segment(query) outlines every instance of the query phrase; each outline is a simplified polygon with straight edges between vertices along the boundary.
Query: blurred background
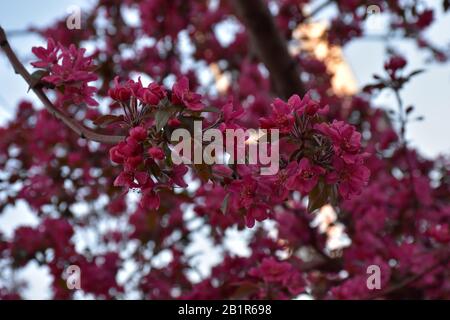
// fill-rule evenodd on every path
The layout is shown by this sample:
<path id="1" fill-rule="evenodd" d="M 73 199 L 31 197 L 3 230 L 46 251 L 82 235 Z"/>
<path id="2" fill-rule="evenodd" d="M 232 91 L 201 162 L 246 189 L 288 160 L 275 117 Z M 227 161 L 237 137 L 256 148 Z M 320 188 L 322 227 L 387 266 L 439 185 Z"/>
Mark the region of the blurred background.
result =
<path id="1" fill-rule="evenodd" d="M 428 63 L 426 53 L 420 52 L 412 41 L 403 39 L 399 40 L 391 39 L 388 44 L 408 59 L 407 71 L 424 68 L 426 72 L 414 78 L 401 93 L 406 105 L 414 105 L 417 115 L 424 115 L 424 121 L 409 123 L 406 138 L 426 157 L 433 157 L 450 152 L 450 127 L 447 122 L 450 115 L 450 64 Z M 32 57 L 31 47 L 45 44 L 42 38 L 26 31 L 29 26 L 40 27 L 48 26 L 57 19 L 70 14 L 69 9 L 73 5 L 88 8 L 93 5 L 93 1 L 85 0 L 48 0 L 34 1 L 17 0 L 13 1 L 1 1 L 0 6 L 0 24 L 8 32 L 11 45 L 28 67 Z M 345 62 L 341 84 L 353 90 L 372 82 L 373 73 L 381 73 L 386 54 L 386 42 L 376 36 L 354 40 L 341 51 Z M 38 101 L 32 92 L 27 93 L 27 86 L 20 76 L 15 75 L 8 61 L 0 54 L 0 126 L 12 119 L 18 102 L 23 99 Z M 7 208 L 0 217 L 0 231 L 8 237 L 18 225 L 36 225 L 35 216 L 30 214 L 26 205 L 19 202 L 16 206 Z M 31 265 L 24 269 L 21 276 L 31 279 L 31 284 L 24 294 L 28 298 L 46 298 L 49 282 L 45 274 L 37 266 Z M 448 30 L 450 30 L 450 15 L 443 16 L 440 4 L 436 9 L 436 21 L 426 33 L 431 42 L 444 46 L 448 41 Z M 385 91 L 374 100 L 376 105 L 383 107 L 394 105 L 395 97 L 391 92 Z M 326 22 L 330 11 L 324 10 L 315 20 L 319 23 Z M 374 31 L 375 35 L 385 33 L 382 14 L 380 15 L 381 27 Z M 431 6 L 438 5 L 438 1 L 428 0 Z M 223 29 L 223 37 L 227 36 L 228 30 Z M 138 19 L 130 13 L 129 19 Z"/>

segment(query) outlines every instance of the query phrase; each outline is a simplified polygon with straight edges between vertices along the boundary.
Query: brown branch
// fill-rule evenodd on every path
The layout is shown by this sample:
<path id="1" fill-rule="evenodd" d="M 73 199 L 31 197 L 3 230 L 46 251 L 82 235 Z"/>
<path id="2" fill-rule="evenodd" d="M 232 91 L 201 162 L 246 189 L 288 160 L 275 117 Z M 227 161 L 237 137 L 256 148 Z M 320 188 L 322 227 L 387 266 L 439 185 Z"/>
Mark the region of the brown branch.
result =
<path id="1" fill-rule="evenodd" d="M 21 75 L 22 77 L 27 83 L 43 104 L 46 109 L 54 116 L 61 121 L 68 127 L 76 133 L 82 138 L 102 143 L 112 144 L 116 144 L 124 139 L 126 137 L 121 136 L 101 134 L 84 126 L 63 111 L 55 107 L 41 88 L 35 87 L 35 82 L 24 66 L 20 61 L 10 46 L 3 28 L 0 25 L 0 45 L 14 69 L 15 73 Z"/>
<path id="2" fill-rule="evenodd" d="M 258 57 L 267 68 L 273 81 L 275 93 L 281 97 L 286 99 L 293 94 L 304 94 L 305 90 L 300 80 L 300 75 L 295 61 L 290 55 L 287 48 L 286 41 L 278 29 L 270 12 L 263 0 L 230 0 L 231 3 L 237 15 L 246 27 L 250 39 Z"/>

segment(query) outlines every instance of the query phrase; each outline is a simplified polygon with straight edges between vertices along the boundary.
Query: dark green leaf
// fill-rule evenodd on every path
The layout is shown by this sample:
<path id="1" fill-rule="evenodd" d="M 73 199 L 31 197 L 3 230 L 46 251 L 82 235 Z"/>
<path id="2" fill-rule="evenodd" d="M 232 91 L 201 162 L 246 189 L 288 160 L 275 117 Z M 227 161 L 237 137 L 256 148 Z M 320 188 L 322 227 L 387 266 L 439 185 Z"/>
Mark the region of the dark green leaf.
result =
<path id="1" fill-rule="evenodd" d="M 410 73 L 406 78 L 410 78 L 414 76 L 422 73 L 426 71 L 423 69 L 419 69 L 417 70 L 416 70 Z"/>
<path id="2" fill-rule="evenodd" d="M 330 186 L 325 185 L 321 180 L 316 186 L 310 193 L 309 195 L 308 208 L 308 212 L 312 212 L 317 209 L 321 208 L 323 206 L 328 203 L 329 196 Z"/>
<path id="3" fill-rule="evenodd" d="M 30 85 L 28 89 L 28 91 L 33 88 L 37 86 L 40 82 L 42 78 L 48 74 L 47 71 L 43 70 L 35 70 L 31 75 L 31 79 L 32 83 Z"/>
<path id="4" fill-rule="evenodd" d="M 177 109 L 174 107 L 163 107 L 158 110 L 155 115 L 156 131 L 159 132 L 167 123 L 170 118 Z"/>
<path id="5" fill-rule="evenodd" d="M 215 107 L 211 106 L 207 107 L 206 107 L 200 111 L 205 112 L 209 112 L 220 113 L 221 111 L 221 110 Z"/>

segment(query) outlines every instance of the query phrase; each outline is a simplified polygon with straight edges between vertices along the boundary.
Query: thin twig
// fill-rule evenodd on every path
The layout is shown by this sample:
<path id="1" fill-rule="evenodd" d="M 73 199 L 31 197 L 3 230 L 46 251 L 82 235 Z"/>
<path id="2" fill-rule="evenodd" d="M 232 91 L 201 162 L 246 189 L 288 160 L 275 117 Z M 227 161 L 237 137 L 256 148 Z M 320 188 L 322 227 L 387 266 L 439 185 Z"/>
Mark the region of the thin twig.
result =
<path id="1" fill-rule="evenodd" d="M 125 138 L 122 136 L 102 134 L 88 128 L 81 124 L 61 110 L 55 107 L 41 88 L 36 87 L 34 81 L 29 73 L 13 51 L 8 42 L 5 32 L 0 25 L 0 45 L 14 69 L 15 73 L 21 75 L 22 77 L 27 83 L 43 104 L 46 109 L 54 116 L 63 122 L 68 127 L 76 133 L 82 138 L 102 143 L 112 144 L 116 144 Z"/>

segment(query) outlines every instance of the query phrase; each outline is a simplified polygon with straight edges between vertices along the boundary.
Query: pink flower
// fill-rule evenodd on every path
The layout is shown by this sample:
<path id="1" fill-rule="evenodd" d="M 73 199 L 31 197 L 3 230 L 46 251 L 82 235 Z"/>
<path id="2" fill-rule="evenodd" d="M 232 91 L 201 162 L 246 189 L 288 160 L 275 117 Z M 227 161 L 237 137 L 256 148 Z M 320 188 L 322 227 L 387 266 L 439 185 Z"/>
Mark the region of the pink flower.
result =
<path id="1" fill-rule="evenodd" d="M 256 180 L 249 175 L 245 175 L 242 179 L 238 180 L 232 181 L 228 188 L 230 192 L 230 205 L 232 209 L 238 211 L 245 208 L 245 220 L 246 226 L 250 228 L 254 226 L 255 221 L 262 221 L 268 218 L 268 206 L 261 200 L 264 196 L 261 187 Z"/>
<path id="2" fill-rule="evenodd" d="M 275 99 L 271 106 L 272 112 L 269 117 L 262 118 L 260 119 L 261 127 L 265 129 L 270 129 L 274 128 L 279 129 L 281 133 L 289 133 L 291 130 L 294 123 L 294 119 L 292 106 L 285 102 L 280 99 Z"/>
<path id="3" fill-rule="evenodd" d="M 450 226 L 447 222 L 442 224 L 437 224 L 431 227 L 430 228 L 427 233 L 433 238 L 437 241 L 441 243 L 446 243 L 450 242 Z"/>
<path id="4" fill-rule="evenodd" d="M 92 57 L 85 57 L 86 50 L 83 48 L 78 49 L 72 44 L 68 49 L 59 44 L 57 46 L 52 39 L 48 39 L 47 49 L 40 47 L 34 47 L 32 51 L 40 60 L 32 63 L 34 67 L 47 69 L 48 74 L 41 79 L 52 84 L 56 87 L 61 88 L 60 98 L 60 105 L 67 102 L 78 104 L 85 103 L 92 106 L 96 106 L 99 104 L 92 97 L 97 91 L 96 88 L 88 85 L 89 82 L 97 80 L 97 75 L 93 72 L 95 67 L 92 63 Z"/>
<path id="5" fill-rule="evenodd" d="M 166 92 L 164 88 L 156 83 L 155 84 L 154 82 L 149 84 L 147 88 L 141 88 L 139 91 L 139 98 L 143 103 L 151 105 L 158 105 L 161 100 L 165 97 L 166 97 Z"/>
<path id="6" fill-rule="evenodd" d="M 158 147 L 151 147 L 150 149 L 149 147 L 148 153 L 151 157 L 155 159 L 160 160 L 164 159 L 165 156 L 164 153 L 162 149 Z"/>
<path id="7" fill-rule="evenodd" d="M 407 62 L 405 58 L 399 55 L 395 55 L 391 57 L 390 57 L 389 61 L 387 61 L 384 65 L 385 70 L 386 70 L 392 75 L 396 73 L 397 71 L 398 70 L 403 69 L 407 64 Z"/>
<path id="8" fill-rule="evenodd" d="M 37 68 L 49 69 L 58 62 L 58 56 L 59 46 L 57 46 L 52 38 L 48 38 L 47 43 L 47 48 L 41 47 L 33 47 L 32 50 L 33 53 L 39 60 L 31 63 L 31 65 Z"/>
<path id="9" fill-rule="evenodd" d="M 113 100 L 120 101 L 128 101 L 132 95 L 134 93 L 133 92 L 129 86 L 125 85 L 121 85 L 119 82 L 119 78 L 117 75 L 114 79 L 114 88 L 109 89 L 108 94 Z"/>
<path id="10" fill-rule="evenodd" d="M 254 203 L 247 211 L 245 217 L 245 221 L 246 225 L 248 228 L 252 228 L 255 224 L 256 220 L 260 222 L 266 220 L 269 216 L 268 206 L 262 203 Z"/>
<path id="11" fill-rule="evenodd" d="M 205 107 L 201 101 L 201 95 L 196 93 L 189 90 L 189 81 L 187 77 L 182 77 L 174 84 L 172 90 L 173 91 L 172 98 L 172 103 L 176 105 L 184 105 L 189 109 L 195 111 L 200 111 Z"/>
<path id="12" fill-rule="evenodd" d="M 328 113 L 329 108 L 327 105 L 323 106 L 317 101 L 311 99 L 309 91 L 308 93 L 307 91 L 302 100 L 298 95 L 294 95 L 290 97 L 287 104 L 290 104 L 294 110 L 296 112 L 300 115 L 314 116 L 317 114 L 324 115 Z"/>
<path id="13" fill-rule="evenodd" d="M 361 147 L 361 134 L 355 130 L 355 127 L 346 123 L 342 121 L 338 121 L 334 120 L 331 124 L 321 123 L 316 125 L 314 128 L 331 139 L 333 143 L 333 147 L 335 154 L 340 156 L 345 162 L 349 163 L 353 163 L 357 158 L 358 153 Z"/>
<path id="14" fill-rule="evenodd" d="M 289 163 L 287 167 L 278 171 L 278 173 L 274 175 L 269 175 L 262 180 L 262 183 L 267 184 L 271 191 L 270 197 L 272 201 L 276 202 L 280 202 L 285 200 L 289 194 L 289 190 L 287 186 L 287 182 L 290 177 L 296 172 L 298 166 L 297 162 L 294 161 Z"/>
<path id="15" fill-rule="evenodd" d="M 41 250 L 43 246 L 43 242 L 42 235 L 39 231 L 33 228 L 24 226 L 25 227 L 20 227 L 15 230 L 14 236 L 14 240 L 13 245 L 11 249 L 13 255 L 23 256 L 28 255 L 34 255 L 37 251 Z"/>
<path id="16" fill-rule="evenodd" d="M 236 199 L 241 206 L 248 210 L 255 200 L 257 187 L 257 182 L 251 176 L 247 176 L 242 179 L 233 181 L 229 186 L 229 190 L 235 195 Z"/>
<path id="17" fill-rule="evenodd" d="M 316 185 L 318 181 L 319 177 L 325 173 L 325 169 L 319 166 L 313 165 L 310 162 L 308 158 L 302 158 L 299 163 L 295 171 L 291 177 L 287 181 L 286 185 L 288 189 L 293 190 L 297 190 L 304 194 L 309 193 Z"/>
<path id="18" fill-rule="evenodd" d="M 125 156 L 122 151 L 123 145 L 125 145 L 125 142 L 120 142 L 119 144 L 113 147 L 109 150 L 110 160 L 118 164 L 122 164 L 124 162 L 125 158 Z"/>
<path id="19" fill-rule="evenodd" d="M 176 184 L 181 187 L 187 187 L 187 185 L 183 178 L 184 178 L 184 175 L 188 172 L 188 168 L 184 165 L 178 165 L 173 167 L 172 172 L 170 177 L 172 183 Z"/>
<path id="20" fill-rule="evenodd" d="M 419 14 L 418 17 L 416 24 L 416 25 L 419 29 L 423 29 L 429 26 L 433 22 L 434 18 L 434 12 L 432 9 L 428 9 Z"/>
<path id="21" fill-rule="evenodd" d="M 144 141 L 147 137 L 147 130 L 144 128 L 140 126 L 139 126 L 132 128 L 129 133 L 131 137 L 140 142 Z"/>
<path id="22" fill-rule="evenodd" d="M 151 189 L 143 190 L 143 194 L 140 202 L 139 203 L 140 207 L 144 209 L 152 209 L 156 210 L 159 209 L 160 204 L 160 200 L 159 196 L 155 191 Z"/>
<path id="23" fill-rule="evenodd" d="M 266 283 L 282 283 L 289 279 L 291 275 L 292 267 L 290 263 L 284 262 L 279 262 L 272 257 L 268 258 L 264 258 L 259 266 L 251 269 L 250 268 L 249 275 L 263 279 Z"/>
<path id="24" fill-rule="evenodd" d="M 138 78 L 138 82 L 130 79 L 123 83 L 119 83 L 119 78 L 117 75 L 114 79 L 114 87 L 108 90 L 108 94 L 113 100 L 124 102 L 128 102 L 131 97 L 133 97 L 141 99 L 141 94 L 145 90 L 142 85 L 140 77 Z"/>
<path id="25" fill-rule="evenodd" d="M 145 189 L 153 187 L 155 182 L 150 178 L 146 172 L 142 172 L 122 171 L 116 178 L 114 182 L 114 186 L 121 186 L 129 188 L 134 188 Z"/>
<path id="26" fill-rule="evenodd" d="M 358 157 L 354 163 L 347 163 L 338 157 L 335 157 L 333 161 L 333 167 L 335 171 L 328 174 L 326 178 L 327 183 L 338 183 L 338 190 L 340 194 L 344 199 L 348 199 L 355 195 L 360 194 L 362 187 L 366 185 L 368 181 L 370 176 L 370 172 L 368 168 L 363 165 L 362 157 Z"/>

